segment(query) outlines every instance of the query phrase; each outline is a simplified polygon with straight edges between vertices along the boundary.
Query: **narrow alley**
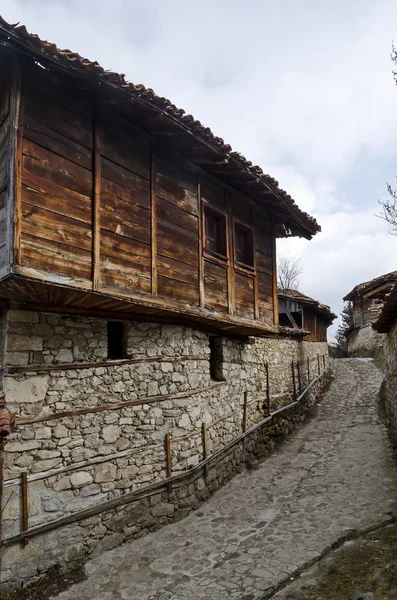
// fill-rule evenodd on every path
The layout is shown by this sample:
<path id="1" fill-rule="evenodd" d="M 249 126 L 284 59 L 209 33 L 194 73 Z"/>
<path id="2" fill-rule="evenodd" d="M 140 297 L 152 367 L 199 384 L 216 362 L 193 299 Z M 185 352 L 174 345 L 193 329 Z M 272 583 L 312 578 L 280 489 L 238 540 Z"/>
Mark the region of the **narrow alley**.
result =
<path id="1" fill-rule="evenodd" d="M 333 364 L 335 377 L 312 419 L 305 424 L 269 458 L 260 463 L 257 469 L 240 474 L 216 493 L 197 511 L 185 519 L 148 536 L 113 549 L 88 562 L 86 566 L 87 579 L 57 596 L 57 600 L 196 600 L 221 600 L 228 599 L 261 600 L 273 597 L 287 598 L 285 591 L 296 575 L 329 554 L 332 548 L 392 520 L 397 511 L 397 473 L 392 450 L 378 412 L 378 397 L 382 376 L 372 362 L 358 359 L 335 360 Z"/>

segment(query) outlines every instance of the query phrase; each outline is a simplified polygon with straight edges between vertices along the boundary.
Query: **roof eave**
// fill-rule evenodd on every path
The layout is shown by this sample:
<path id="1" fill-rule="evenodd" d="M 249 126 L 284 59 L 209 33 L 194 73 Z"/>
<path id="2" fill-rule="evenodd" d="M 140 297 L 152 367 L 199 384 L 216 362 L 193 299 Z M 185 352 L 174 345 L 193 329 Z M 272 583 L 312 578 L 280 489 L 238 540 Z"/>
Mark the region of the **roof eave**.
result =
<path id="1" fill-rule="evenodd" d="M 206 138 L 160 106 L 156 106 L 156 101 L 162 101 L 154 93 L 150 100 L 143 97 L 128 84 L 122 85 L 111 80 L 111 74 L 105 72 L 98 64 L 98 72 L 88 70 L 77 61 L 68 63 L 64 57 L 58 57 L 45 49 L 34 46 L 33 38 L 25 37 L 12 26 L 7 24 L 4 20 L 0 20 L 0 30 L 7 38 L 7 44 L 16 51 L 21 52 L 37 58 L 43 63 L 47 61 L 57 68 L 65 72 L 72 72 L 112 89 L 125 93 L 139 102 L 162 114 L 176 127 L 189 135 L 193 135 L 195 139 L 222 158 L 226 158 L 235 165 L 238 170 L 247 173 L 263 187 L 264 192 L 269 193 L 280 202 L 279 210 L 283 213 L 283 207 L 287 214 L 278 215 L 276 206 L 269 207 L 269 201 L 263 198 L 264 205 L 282 222 L 290 228 L 291 234 L 287 237 L 303 237 L 309 240 L 322 229 L 313 218 L 307 215 L 309 222 L 302 221 L 300 214 L 305 215 L 288 195 L 269 181 L 265 181 L 263 177 L 270 177 L 258 172 L 256 176 L 253 171 L 260 168 L 254 167 L 250 168 L 242 163 L 247 160 L 237 153 L 232 152 L 230 146 L 225 145 L 229 150 L 222 149 L 214 142 Z M 34 40 L 43 43 L 38 37 Z M 115 78 L 119 76 L 115 73 Z M 284 194 L 288 200 L 284 199 Z"/>

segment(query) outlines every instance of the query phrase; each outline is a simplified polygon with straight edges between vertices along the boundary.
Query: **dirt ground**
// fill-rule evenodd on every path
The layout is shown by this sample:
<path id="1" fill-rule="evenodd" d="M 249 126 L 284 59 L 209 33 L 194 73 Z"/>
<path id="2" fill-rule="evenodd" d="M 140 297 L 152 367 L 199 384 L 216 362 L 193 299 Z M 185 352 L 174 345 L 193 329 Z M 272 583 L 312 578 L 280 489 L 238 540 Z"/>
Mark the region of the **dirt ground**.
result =
<path id="1" fill-rule="evenodd" d="M 299 577 L 296 581 L 285 586 L 284 590 L 270 596 L 265 596 L 264 600 L 271 597 L 280 600 L 397 600 L 397 522 L 380 528 L 355 540 L 345 542 L 341 548 L 332 552 L 325 558 Z"/>

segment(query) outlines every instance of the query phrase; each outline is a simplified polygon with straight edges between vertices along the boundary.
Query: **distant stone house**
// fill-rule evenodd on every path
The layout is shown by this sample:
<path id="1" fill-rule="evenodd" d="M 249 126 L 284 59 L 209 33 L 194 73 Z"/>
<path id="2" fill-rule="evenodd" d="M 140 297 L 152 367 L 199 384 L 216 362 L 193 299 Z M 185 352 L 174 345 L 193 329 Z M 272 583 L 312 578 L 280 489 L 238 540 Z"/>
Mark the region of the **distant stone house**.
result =
<path id="1" fill-rule="evenodd" d="M 344 301 L 349 301 L 353 303 L 353 326 L 347 331 L 348 351 L 348 356 L 358 356 L 369 357 L 377 355 L 382 347 L 384 340 L 384 336 L 376 332 L 372 326 L 377 320 L 382 311 L 386 296 L 389 294 L 394 285 L 397 280 L 397 271 L 394 271 L 357 285 L 344 297 Z"/>
<path id="2" fill-rule="evenodd" d="M 283 290 L 278 292 L 279 306 L 279 320 L 280 326 L 296 329 L 306 330 L 308 332 L 307 341 L 327 342 L 327 329 L 332 323 L 336 316 L 331 310 L 329 306 L 323 304 L 315 300 L 296 290 Z"/>

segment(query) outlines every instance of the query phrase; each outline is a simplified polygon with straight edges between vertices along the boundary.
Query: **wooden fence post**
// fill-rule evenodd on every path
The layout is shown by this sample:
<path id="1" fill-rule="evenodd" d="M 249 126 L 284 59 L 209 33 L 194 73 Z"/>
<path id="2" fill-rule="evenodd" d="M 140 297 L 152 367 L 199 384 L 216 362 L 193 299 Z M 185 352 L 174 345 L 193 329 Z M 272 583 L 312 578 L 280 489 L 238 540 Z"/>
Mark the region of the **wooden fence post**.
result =
<path id="1" fill-rule="evenodd" d="M 268 415 L 269 417 L 271 413 L 270 396 L 270 390 L 269 371 L 269 366 L 267 361 L 266 364 L 266 389 L 267 409 Z"/>
<path id="2" fill-rule="evenodd" d="M 243 412 L 242 429 L 243 433 L 246 431 L 247 427 L 247 412 L 248 396 L 248 392 L 246 391 L 245 390 L 244 395 Z M 245 438 L 243 438 L 243 452 L 245 449 Z"/>
<path id="3" fill-rule="evenodd" d="M 207 429 L 206 424 L 204 421 L 202 424 L 202 437 L 203 455 L 203 459 L 204 461 L 207 457 Z M 207 476 L 207 465 L 205 465 L 204 468 L 204 475 Z"/>
<path id="4" fill-rule="evenodd" d="M 308 356 L 307 358 L 307 382 L 309 385 L 310 381 L 310 360 Z"/>
<path id="5" fill-rule="evenodd" d="M 318 370 L 318 374 L 320 377 L 321 373 L 320 358 L 319 352 L 318 354 L 317 352 L 317 356 Z"/>
<path id="6" fill-rule="evenodd" d="M 166 472 L 167 478 L 171 477 L 172 473 L 172 468 L 171 447 L 171 435 L 172 434 L 168 433 L 165 436 L 165 441 L 166 463 Z M 170 482 L 168 485 L 168 492 L 169 494 L 172 490 L 172 485 Z"/>
<path id="7" fill-rule="evenodd" d="M 247 409 L 248 397 L 248 393 L 246 390 L 244 393 L 243 413 L 242 427 L 242 431 L 245 432 L 247 427 Z"/>
<path id="8" fill-rule="evenodd" d="M 325 353 L 323 356 L 323 360 L 324 372 L 326 368 L 326 366 Z"/>
<path id="9" fill-rule="evenodd" d="M 299 393 L 300 395 L 302 392 L 302 384 L 301 380 L 300 365 L 299 361 L 297 361 L 297 373 L 298 377 Z"/>
<path id="10" fill-rule="evenodd" d="M 28 485 L 27 472 L 21 472 L 22 496 L 22 523 L 24 532 L 28 530 L 29 526 L 28 519 L 29 519 L 28 510 Z M 28 543 L 28 538 L 24 538 L 22 544 L 24 548 Z"/>
<path id="11" fill-rule="evenodd" d="M 293 388 L 293 395 L 295 401 L 297 397 L 296 381 L 295 376 L 295 372 L 294 361 L 292 361 L 292 370 Z"/>

